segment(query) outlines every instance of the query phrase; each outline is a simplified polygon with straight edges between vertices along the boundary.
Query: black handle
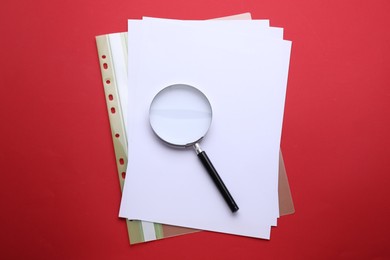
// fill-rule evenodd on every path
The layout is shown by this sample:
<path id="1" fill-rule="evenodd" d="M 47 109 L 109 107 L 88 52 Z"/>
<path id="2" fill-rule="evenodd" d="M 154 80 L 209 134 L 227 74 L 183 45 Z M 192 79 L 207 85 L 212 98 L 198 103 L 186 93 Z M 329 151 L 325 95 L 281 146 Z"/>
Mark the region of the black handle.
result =
<path id="1" fill-rule="evenodd" d="M 235 212 L 239 210 L 239 208 L 228 190 L 217 172 L 207 155 L 204 151 L 201 151 L 201 152 L 197 154 L 202 163 L 207 170 L 212 179 L 222 195 L 232 212 Z"/>

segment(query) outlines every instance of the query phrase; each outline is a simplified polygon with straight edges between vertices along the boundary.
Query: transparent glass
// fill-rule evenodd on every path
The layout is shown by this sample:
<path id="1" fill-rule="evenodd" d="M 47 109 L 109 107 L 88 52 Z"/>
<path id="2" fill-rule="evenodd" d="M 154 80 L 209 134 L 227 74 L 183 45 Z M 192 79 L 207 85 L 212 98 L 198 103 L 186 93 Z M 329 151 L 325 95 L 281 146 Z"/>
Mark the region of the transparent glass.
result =
<path id="1" fill-rule="evenodd" d="M 150 123 L 153 130 L 158 137 L 169 144 L 176 146 L 191 146 L 200 140 L 207 132 L 211 124 L 212 118 L 212 109 L 210 103 L 205 95 L 200 91 L 194 87 L 184 84 L 176 84 L 167 87 L 160 91 L 154 98 L 151 104 L 149 114 Z"/>

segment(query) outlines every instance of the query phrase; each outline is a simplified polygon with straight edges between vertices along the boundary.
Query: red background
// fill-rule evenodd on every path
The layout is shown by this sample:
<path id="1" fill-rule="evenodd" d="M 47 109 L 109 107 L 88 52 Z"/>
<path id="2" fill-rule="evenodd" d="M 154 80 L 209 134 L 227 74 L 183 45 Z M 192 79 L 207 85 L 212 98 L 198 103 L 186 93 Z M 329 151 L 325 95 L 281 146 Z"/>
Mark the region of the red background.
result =
<path id="1" fill-rule="evenodd" d="M 0 128 L 0 197 L 1 207 L 0 254 L 2 259 L 162 259 L 348 259 L 389 259 L 390 209 L 390 137 L 390 17 L 390 2 L 386 0 L 361 1 L 357 0 L 300 0 L 292 1 L 232 0 L 228 1 L 204 0 L 183 1 L 177 0 L 105 0 L 60 1 L 46 0 L 25 1 L 3 0 L 0 12 L 0 73 L 1 77 Z M 269 241 L 205 232 L 132 246 L 129 245 L 125 222 L 117 218 L 120 199 L 120 192 L 94 36 L 102 34 L 127 31 L 126 19 L 150 16 L 186 19 L 207 19 L 250 11 L 254 19 L 269 18 L 272 26 L 285 27 L 285 38 L 293 41 L 282 141 L 282 148 L 296 209 L 296 214 L 281 218 Z"/>

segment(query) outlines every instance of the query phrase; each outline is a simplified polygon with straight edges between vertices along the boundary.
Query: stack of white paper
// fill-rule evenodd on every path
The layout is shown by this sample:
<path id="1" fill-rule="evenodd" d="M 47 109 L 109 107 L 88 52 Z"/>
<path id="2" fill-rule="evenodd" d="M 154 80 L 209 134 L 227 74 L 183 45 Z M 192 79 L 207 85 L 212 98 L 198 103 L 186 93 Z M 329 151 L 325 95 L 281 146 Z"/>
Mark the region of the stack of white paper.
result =
<path id="1" fill-rule="evenodd" d="M 128 21 L 128 80 L 129 102 L 126 113 L 127 135 L 130 149 L 128 153 L 128 165 L 120 212 L 121 217 L 260 238 L 269 239 L 271 226 L 275 225 L 278 217 L 278 170 L 280 142 L 291 45 L 290 41 L 283 40 L 283 29 L 269 27 L 269 22 L 257 20 L 235 21 L 178 21 L 148 18 L 150 19 Z M 163 88 L 176 83 L 189 84 L 201 90 L 209 99 L 213 109 L 213 122 L 207 135 L 202 141 L 202 145 L 240 208 L 238 212 L 232 213 L 196 156 L 192 149 L 185 150 L 168 147 L 155 136 L 149 124 L 149 106 L 155 95 Z"/>

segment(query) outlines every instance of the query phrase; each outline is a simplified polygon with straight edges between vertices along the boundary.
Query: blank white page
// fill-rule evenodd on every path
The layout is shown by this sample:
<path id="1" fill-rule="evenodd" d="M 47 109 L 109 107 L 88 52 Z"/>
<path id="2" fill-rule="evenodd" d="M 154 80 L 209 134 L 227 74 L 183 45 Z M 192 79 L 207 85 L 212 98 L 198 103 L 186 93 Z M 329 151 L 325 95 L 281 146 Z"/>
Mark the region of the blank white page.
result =
<path id="1" fill-rule="evenodd" d="M 254 23 L 236 23 L 220 21 L 212 21 L 165 23 L 148 23 L 144 21 L 129 21 L 129 90 L 130 96 L 129 123 L 131 127 L 128 132 L 129 147 L 127 175 L 121 205 L 120 216 L 132 219 L 140 219 L 155 222 L 268 239 L 270 235 L 270 225 L 275 222 L 275 205 L 277 205 L 277 182 L 280 139 L 291 42 L 263 36 L 263 31 Z M 206 151 L 240 208 L 236 214 L 231 212 L 193 151 L 176 149 L 166 146 L 153 134 L 148 121 L 148 109 L 155 94 L 164 87 L 176 83 L 192 84 L 207 95 L 213 108 L 213 123 L 208 133 L 201 143 L 202 148 Z"/>

